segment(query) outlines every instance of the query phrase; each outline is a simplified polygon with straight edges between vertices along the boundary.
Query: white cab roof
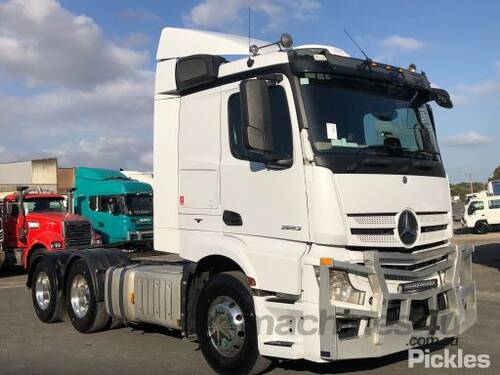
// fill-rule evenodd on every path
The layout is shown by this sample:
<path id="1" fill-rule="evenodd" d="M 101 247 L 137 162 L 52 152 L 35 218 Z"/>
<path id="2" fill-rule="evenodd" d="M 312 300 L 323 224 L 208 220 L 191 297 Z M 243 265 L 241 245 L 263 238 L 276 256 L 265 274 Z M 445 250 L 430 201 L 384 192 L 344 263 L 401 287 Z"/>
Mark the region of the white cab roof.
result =
<path id="1" fill-rule="evenodd" d="M 161 60 L 193 55 L 200 54 L 218 55 L 222 56 L 235 55 L 248 55 L 249 51 L 249 44 L 248 37 L 234 35 L 216 32 L 179 28 L 167 27 L 162 30 L 157 55 L 157 60 Z M 251 39 L 250 44 L 261 46 L 269 43 L 261 40 Z"/>
<path id="2" fill-rule="evenodd" d="M 226 56 L 249 55 L 249 44 L 248 37 L 209 31 L 180 28 L 167 27 L 162 30 L 157 53 L 157 60 L 164 60 L 199 54 Z M 343 50 L 332 46 L 320 45 L 303 45 L 293 49 L 318 48 L 326 49 L 332 54 L 348 57 L 350 56 Z M 268 42 L 256 39 L 250 39 L 250 45 L 264 46 L 270 44 Z M 266 53 L 275 51 L 279 51 L 279 47 L 276 45 L 264 48 Z"/>

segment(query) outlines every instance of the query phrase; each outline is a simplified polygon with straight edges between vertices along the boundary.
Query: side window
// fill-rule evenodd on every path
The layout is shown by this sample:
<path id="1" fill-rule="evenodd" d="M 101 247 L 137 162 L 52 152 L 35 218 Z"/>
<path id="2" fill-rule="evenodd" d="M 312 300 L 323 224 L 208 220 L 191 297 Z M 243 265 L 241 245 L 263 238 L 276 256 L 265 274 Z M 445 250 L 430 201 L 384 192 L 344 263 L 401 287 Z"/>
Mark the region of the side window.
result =
<path id="1" fill-rule="evenodd" d="M 91 196 L 89 199 L 89 208 L 94 211 L 97 211 L 97 203 L 98 197 L 96 196 Z"/>
<path id="2" fill-rule="evenodd" d="M 500 207 L 500 199 L 495 199 L 497 200 L 490 200 L 489 203 L 489 208 L 492 209 L 499 209 Z"/>
<path id="3" fill-rule="evenodd" d="M 8 214 L 13 217 L 17 217 L 19 214 L 19 207 L 17 203 L 8 203 L 7 210 Z"/>
<path id="4" fill-rule="evenodd" d="M 121 196 L 101 196 L 103 197 L 99 197 L 98 208 L 99 211 L 115 215 L 119 215 L 119 214 L 123 213 L 122 208 L 122 203 Z"/>
<path id="5" fill-rule="evenodd" d="M 283 159 L 291 158 L 293 155 L 292 138 L 291 123 L 288 105 L 285 92 L 283 88 L 279 86 L 270 86 L 269 93 L 271 105 L 271 111 L 273 130 L 274 154 Z M 228 103 L 230 144 L 232 155 L 237 158 L 241 159 L 264 162 L 265 158 L 261 155 L 245 148 L 242 138 L 242 130 L 240 102 L 240 94 L 236 93 L 231 96 Z"/>
<path id="6" fill-rule="evenodd" d="M 484 202 L 480 201 L 474 201 L 470 203 L 468 209 L 468 215 L 471 215 L 475 213 L 476 211 L 485 209 L 484 208 Z"/>

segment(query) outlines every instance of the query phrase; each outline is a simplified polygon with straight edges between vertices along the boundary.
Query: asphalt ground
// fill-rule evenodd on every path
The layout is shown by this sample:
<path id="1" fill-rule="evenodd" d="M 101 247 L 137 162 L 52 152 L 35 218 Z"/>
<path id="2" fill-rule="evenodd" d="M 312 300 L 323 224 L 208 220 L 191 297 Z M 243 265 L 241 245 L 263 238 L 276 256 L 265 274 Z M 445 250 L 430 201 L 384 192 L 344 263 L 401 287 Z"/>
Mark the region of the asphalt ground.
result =
<path id="1" fill-rule="evenodd" d="M 212 373 L 201 353 L 196 342 L 181 338 L 178 332 L 147 325 L 135 325 L 87 335 L 76 332 L 68 321 L 48 325 L 39 321 L 33 310 L 30 293 L 25 286 L 25 276 L 20 270 L 8 268 L 0 271 L 0 374 L 122 374 L 185 374 Z M 489 354 L 491 366 L 485 369 L 436 369 L 417 364 L 411 370 L 408 366 L 408 352 L 403 352 L 376 359 L 346 361 L 324 364 L 317 364 L 306 361 L 282 361 L 269 374 L 317 374 L 366 372 L 372 374 L 424 374 L 448 374 L 453 372 L 485 374 L 500 374 L 500 341 L 498 337 L 500 330 L 500 232 L 485 235 L 457 234 L 453 240 L 459 244 L 469 243 L 477 246 L 473 258 L 473 273 L 477 284 L 479 317 L 476 325 L 459 338 L 458 344 L 444 348 L 440 346 L 431 347 L 433 353 L 443 353 L 445 349 L 455 354 L 459 348 L 466 354 Z"/>

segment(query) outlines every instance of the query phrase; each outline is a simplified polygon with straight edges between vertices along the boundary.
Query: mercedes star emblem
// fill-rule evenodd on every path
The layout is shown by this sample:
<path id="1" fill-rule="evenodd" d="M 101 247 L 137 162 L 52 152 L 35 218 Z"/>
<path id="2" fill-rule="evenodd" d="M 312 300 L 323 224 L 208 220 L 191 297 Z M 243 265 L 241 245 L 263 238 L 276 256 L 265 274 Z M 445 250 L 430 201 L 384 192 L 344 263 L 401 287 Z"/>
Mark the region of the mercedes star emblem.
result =
<path id="1" fill-rule="evenodd" d="M 398 233 L 401 241 L 405 246 L 409 246 L 413 245 L 416 241 L 418 236 L 418 223 L 417 219 L 415 215 L 412 211 L 408 210 L 404 210 L 399 216 L 398 227 Z"/>

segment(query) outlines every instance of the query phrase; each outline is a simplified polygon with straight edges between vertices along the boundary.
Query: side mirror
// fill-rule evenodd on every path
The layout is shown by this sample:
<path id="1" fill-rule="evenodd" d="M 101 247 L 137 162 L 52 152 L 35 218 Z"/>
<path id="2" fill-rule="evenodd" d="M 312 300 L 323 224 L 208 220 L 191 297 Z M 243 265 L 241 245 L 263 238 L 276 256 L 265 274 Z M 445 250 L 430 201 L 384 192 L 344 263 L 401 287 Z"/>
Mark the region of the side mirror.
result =
<path id="1" fill-rule="evenodd" d="M 245 80 L 240 83 L 240 97 L 242 128 L 242 134 L 243 142 L 246 148 L 262 153 L 262 154 L 272 152 L 273 148 L 272 123 L 270 101 L 268 88 L 266 80 L 262 79 L 252 79 L 250 80 Z"/>
<path id="2" fill-rule="evenodd" d="M 436 88 L 432 88 L 431 91 L 431 98 L 440 106 L 444 108 L 453 108 L 453 104 L 450 97 L 449 93 L 445 90 Z"/>

